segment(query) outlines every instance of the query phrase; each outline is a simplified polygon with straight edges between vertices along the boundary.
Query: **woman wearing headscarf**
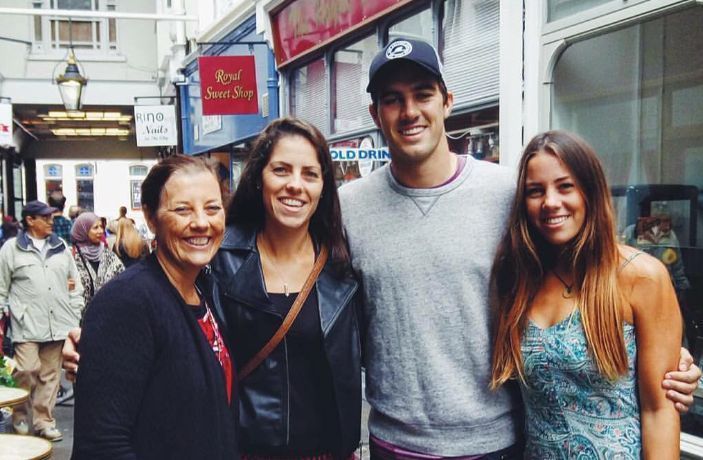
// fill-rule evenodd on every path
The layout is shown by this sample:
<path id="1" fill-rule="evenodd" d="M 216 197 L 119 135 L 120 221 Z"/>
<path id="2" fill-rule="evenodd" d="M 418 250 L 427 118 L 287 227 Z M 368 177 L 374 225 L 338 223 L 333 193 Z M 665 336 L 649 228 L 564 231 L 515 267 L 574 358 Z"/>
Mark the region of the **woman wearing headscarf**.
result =
<path id="1" fill-rule="evenodd" d="M 116 275 L 124 270 L 124 266 L 117 255 L 111 251 L 107 250 L 102 241 L 104 231 L 100 217 L 91 212 L 84 212 L 77 217 L 71 231 L 71 238 L 73 245 L 73 254 L 84 289 L 84 298 L 86 307 L 97 291 Z"/>

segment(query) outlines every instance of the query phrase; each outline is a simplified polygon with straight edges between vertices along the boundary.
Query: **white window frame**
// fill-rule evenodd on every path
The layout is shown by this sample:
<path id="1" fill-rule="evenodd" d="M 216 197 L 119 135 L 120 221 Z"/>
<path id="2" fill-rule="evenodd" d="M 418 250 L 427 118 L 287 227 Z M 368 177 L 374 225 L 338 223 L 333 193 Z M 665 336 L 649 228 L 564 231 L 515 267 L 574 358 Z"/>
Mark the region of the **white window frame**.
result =
<path id="1" fill-rule="evenodd" d="M 78 179 L 93 179 L 95 174 L 95 168 L 94 164 L 88 163 L 80 163 L 75 165 L 75 177 Z M 79 173 L 81 167 L 88 167 L 91 173 L 87 175 L 83 175 Z"/>
<path id="2" fill-rule="evenodd" d="M 525 73 L 525 85 L 527 93 L 525 97 L 525 112 L 539 114 L 525 125 L 526 140 L 533 134 L 550 129 L 551 123 L 552 90 L 554 69 L 563 51 L 572 43 L 638 23 L 650 18 L 666 15 L 683 7 L 701 5 L 702 0 L 618 0 L 551 23 L 546 23 L 547 7 L 547 0 L 542 0 L 540 5 L 541 11 L 542 25 L 539 43 L 539 63 L 538 68 Z M 530 52 L 526 48 L 526 59 Z M 526 17 L 531 16 L 528 9 Z"/>
<path id="3" fill-rule="evenodd" d="M 150 167 L 144 164 L 138 163 L 137 164 L 133 164 L 129 165 L 129 175 L 131 179 L 142 179 L 147 175 Z M 135 174 L 133 168 L 146 168 L 146 171 L 142 174 Z"/>
<path id="4" fill-rule="evenodd" d="M 94 56 L 115 55 L 119 54 L 119 27 L 117 19 L 103 18 L 87 19 L 81 18 L 72 20 L 72 22 L 88 22 L 92 24 L 92 40 L 88 42 L 80 42 L 73 38 L 73 47 L 83 55 Z M 32 55 L 64 55 L 69 47 L 69 42 L 59 41 L 58 35 L 61 23 L 69 23 L 69 18 L 50 16 L 35 16 L 35 20 L 31 21 Z M 117 10 L 117 0 L 91 0 L 91 11 L 99 11 L 104 12 Z M 34 9 L 58 9 L 58 0 L 32 0 L 31 4 Z M 110 42 L 110 29 L 114 29 L 114 42 Z M 37 27 L 41 28 L 39 35 L 41 39 L 37 39 Z M 52 33 L 52 26 L 55 22 L 56 25 Z"/>
<path id="5" fill-rule="evenodd" d="M 622 11 L 630 7 L 633 7 L 639 3 L 648 2 L 652 0 L 611 0 L 604 4 L 598 6 L 594 6 L 577 13 L 549 22 L 548 22 L 548 0 L 546 0 L 542 3 L 544 23 L 543 32 L 552 32 L 569 26 L 578 24 L 584 21 L 607 15 L 614 12 Z"/>
<path id="6" fill-rule="evenodd" d="M 50 180 L 56 180 L 58 181 L 63 180 L 63 165 L 56 163 L 52 163 L 44 165 L 44 175 L 45 179 Z M 55 167 L 58 171 L 58 175 L 49 175 L 49 171 L 51 167 Z"/>
<path id="7" fill-rule="evenodd" d="M 128 168 L 129 178 L 128 182 L 129 186 L 130 204 L 130 208 L 134 211 L 138 211 L 142 209 L 141 196 L 141 185 L 149 171 L 149 166 L 141 163 L 137 163 L 133 164 L 130 164 Z M 135 183 L 138 183 L 139 195 L 139 206 L 135 208 L 135 188 L 134 190 Z M 142 174 L 135 174 L 133 168 L 146 168 L 145 172 Z"/>
<path id="8" fill-rule="evenodd" d="M 92 182 L 93 189 L 92 196 L 92 209 L 94 209 L 95 205 L 95 164 L 87 163 L 80 163 L 75 165 L 74 171 L 75 175 L 75 185 L 76 195 L 79 206 L 81 205 L 80 200 L 80 195 L 78 187 L 79 182 L 84 181 L 88 181 Z M 90 174 L 86 175 L 79 174 L 81 167 L 87 167 L 89 168 Z"/>

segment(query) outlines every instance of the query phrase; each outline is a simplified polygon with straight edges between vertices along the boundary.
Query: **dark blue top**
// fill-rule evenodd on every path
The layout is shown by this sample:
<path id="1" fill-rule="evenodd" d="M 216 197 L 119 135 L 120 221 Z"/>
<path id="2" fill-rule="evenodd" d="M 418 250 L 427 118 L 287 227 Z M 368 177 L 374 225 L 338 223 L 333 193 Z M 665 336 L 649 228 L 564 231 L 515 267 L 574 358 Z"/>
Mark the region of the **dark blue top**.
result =
<path id="1" fill-rule="evenodd" d="M 228 405 L 223 371 L 190 309 L 167 279 L 155 256 L 151 255 L 113 279 L 96 294 L 85 317 L 80 345 L 81 360 L 76 389 L 74 459 L 237 459 L 235 408 Z M 220 311 L 218 302 L 212 303 L 214 313 Z M 213 292 L 213 285 L 202 291 L 208 294 Z"/>

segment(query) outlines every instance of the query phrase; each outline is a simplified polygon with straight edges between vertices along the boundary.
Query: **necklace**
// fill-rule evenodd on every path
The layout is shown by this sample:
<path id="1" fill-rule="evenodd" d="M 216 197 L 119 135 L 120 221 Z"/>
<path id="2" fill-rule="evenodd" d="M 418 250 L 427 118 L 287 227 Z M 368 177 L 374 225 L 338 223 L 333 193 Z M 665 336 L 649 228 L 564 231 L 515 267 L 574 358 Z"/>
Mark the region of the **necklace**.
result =
<path id="1" fill-rule="evenodd" d="M 561 294 L 563 298 L 568 299 L 572 297 L 572 294 L 574 283 L 568 284 L 563 280 L 555 270 L 551 270 L 556 277 L 562 284 L 564 287 L 562 294 Z"/>
<path id="2" fill-rule="evenodd" d="M 265 248 L 260 239 L 258 239 L 258 244 L 260 253 L 262 257 L 262 262 L 265 260 L 274 270 L 279 278 L 279 279 L 283 285 L 284 295 L 289 298 L 290 293 L 288 283 L 281 273 L 279 269 L 272 259 L 268 254 Z"/>

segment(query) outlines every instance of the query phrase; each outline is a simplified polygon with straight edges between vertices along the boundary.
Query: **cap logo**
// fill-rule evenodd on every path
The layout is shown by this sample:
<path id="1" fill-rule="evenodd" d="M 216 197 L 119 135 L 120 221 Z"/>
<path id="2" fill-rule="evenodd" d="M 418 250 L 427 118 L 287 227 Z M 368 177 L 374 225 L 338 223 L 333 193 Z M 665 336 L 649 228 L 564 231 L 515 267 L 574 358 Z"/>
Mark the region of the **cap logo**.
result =
<path id="1" fill-rule="evenodd" d="M 385 55 L 387 59 L 396 59 L 404 57 L 408 55 L 412 52 L 412 44 L 407 41 L 403 40 L 399 40 L 391 44 L 386 51 Z"/>

